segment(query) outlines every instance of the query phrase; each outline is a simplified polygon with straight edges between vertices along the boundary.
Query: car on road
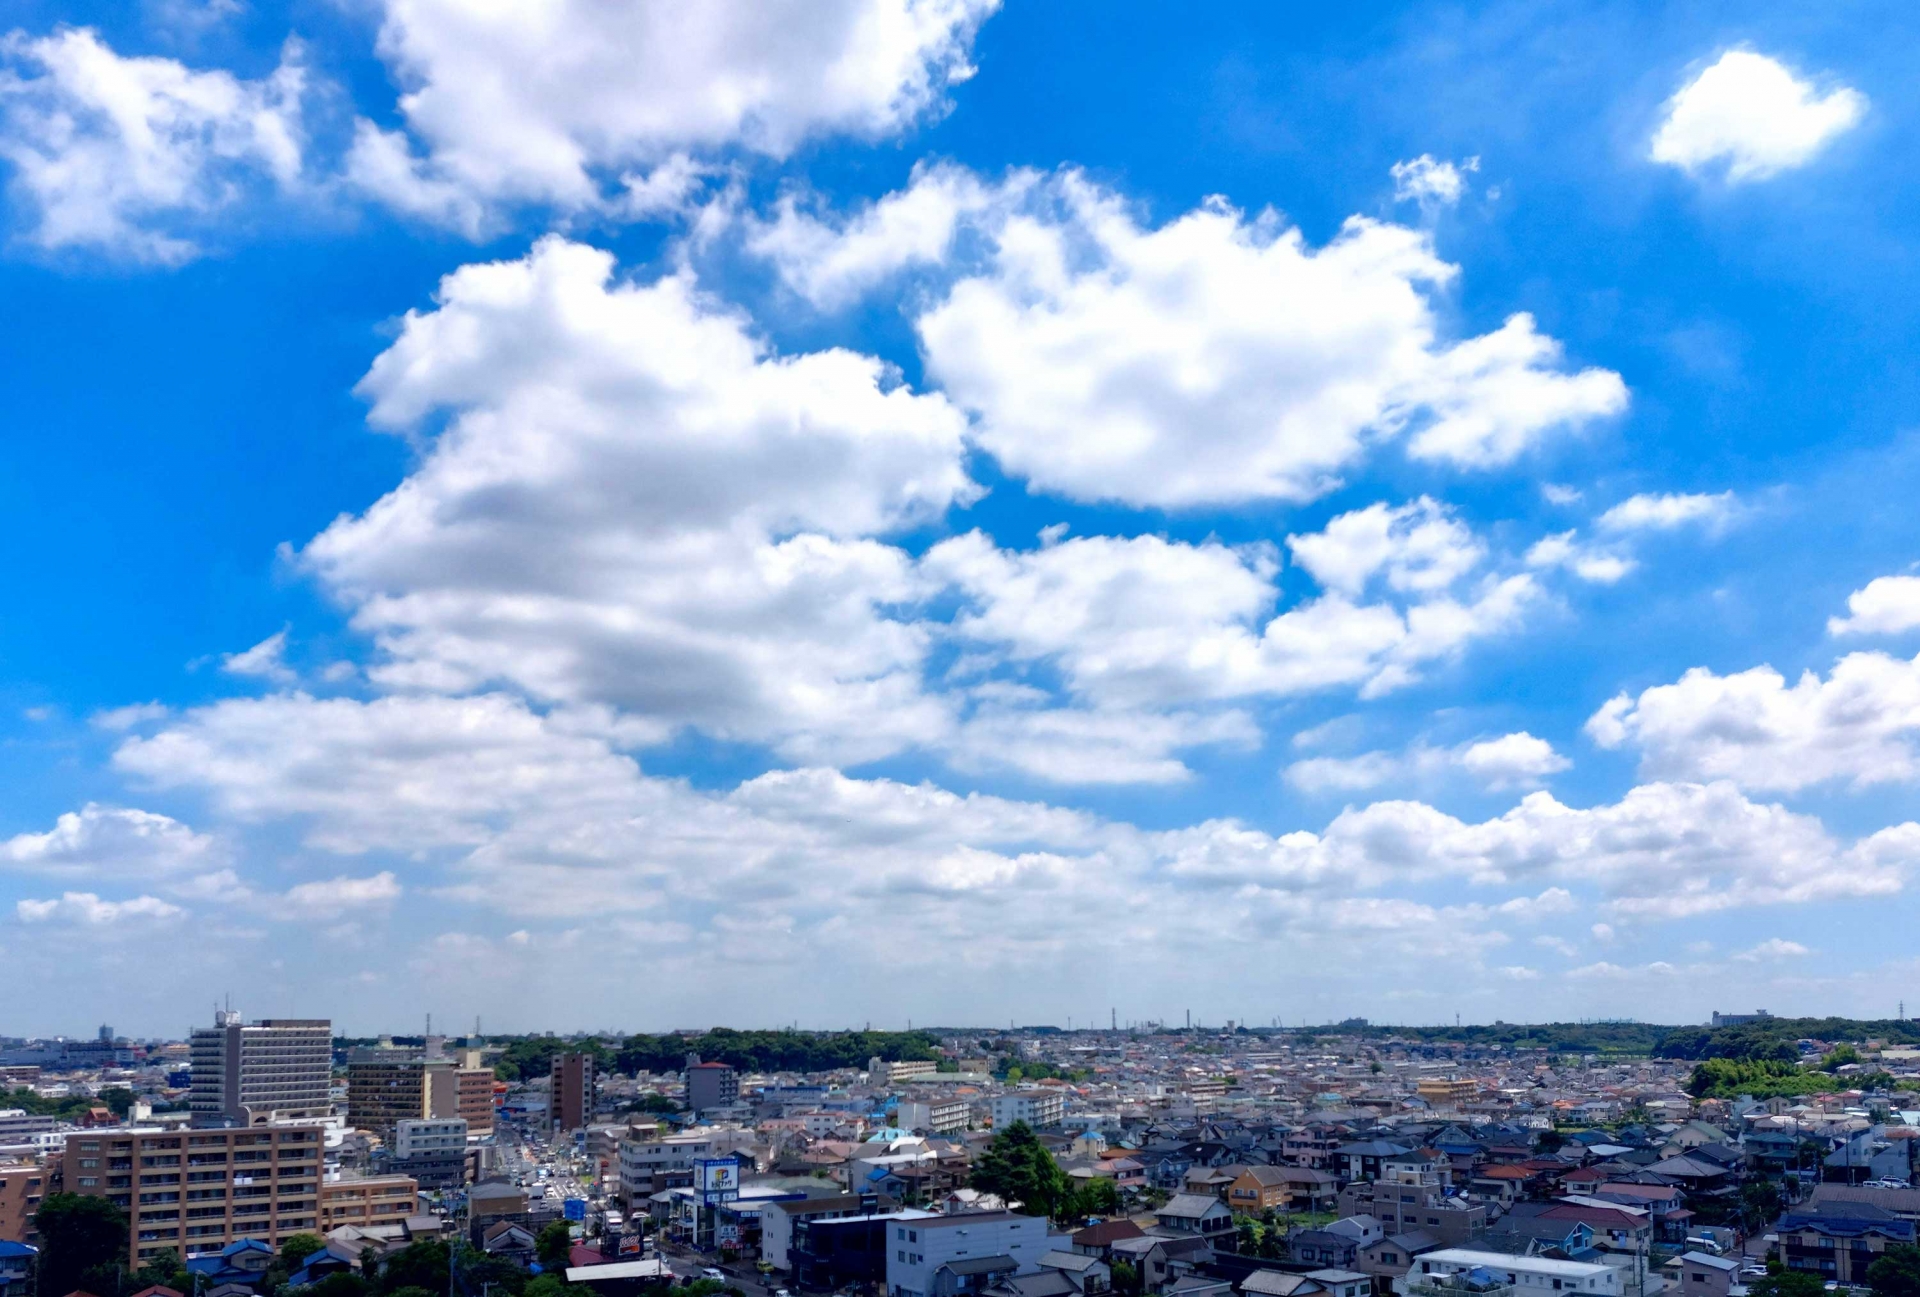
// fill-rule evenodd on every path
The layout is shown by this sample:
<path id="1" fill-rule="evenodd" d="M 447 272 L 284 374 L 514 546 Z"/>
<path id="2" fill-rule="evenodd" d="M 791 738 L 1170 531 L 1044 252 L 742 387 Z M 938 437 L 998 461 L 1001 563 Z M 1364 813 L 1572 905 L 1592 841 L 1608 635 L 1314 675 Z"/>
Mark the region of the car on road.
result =
<path id="1" fill-rule="evenodd" d="M 700 1277 L 704 1279 L 709 1279 L 719 1281 L 724 1281 L 725 1276 L 721 1270 L 713 1267 L 706 1267 L 702 1269 Z"/>

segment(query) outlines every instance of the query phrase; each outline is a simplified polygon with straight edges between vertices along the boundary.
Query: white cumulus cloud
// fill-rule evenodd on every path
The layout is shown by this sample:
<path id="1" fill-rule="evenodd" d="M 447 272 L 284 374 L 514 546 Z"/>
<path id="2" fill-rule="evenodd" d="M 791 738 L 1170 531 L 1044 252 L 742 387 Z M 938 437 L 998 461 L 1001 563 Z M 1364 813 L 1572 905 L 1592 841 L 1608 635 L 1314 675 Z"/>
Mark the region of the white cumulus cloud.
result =
<path id="1" fill-rule="evenodd" d="M 1826 679 L 1809 670 L 1791 685 L 1774 668 L 1763 666 L 1724 676 L 1702 667 L 1689 670 L 1677 682 L 1610 699 L 1587 723 L 1587 732 L 1604 747 L 1637 747 L 1644 775 L 1663 778 L 1732 779 L 1747 788 L 1792 791 L 1828 782 L 1865 786 L 1920 778 L 1920 659 L 1909 661 L 1878 653 L 1855 653 L 1840 659 Z"/>
<path id="2" fill-rule="evenodd" d="M 781 158 L 809 139 L 838 134 L 873 140 L 896 135 L 942 106 L 947 88 L 970 75 L 969 51 L 975 30 L 997 7 L 997 0 L 654 0 L 621 4 L 566 0 L 537 4 L 474 4 L 466 0 L 382 0 L 377 50 L 405 90 L 398 105 L 412 139 L 362 126 L 352 172 L 367 188 L 419 214 L 469 223 L 480 206 L 499 201 L 538 201 L 570 208 L 619 208 L 627 182 L 657 182 L 656 168 L 691 152 L 716 154 L 735 149 Z"/>
<path id="3" fill-rule="evenodd" d="M 1836 85 L 1824 92 L 1775 59 L 1749 50 L 1737 49 L 1724 53 L 1671 97 L 1651 144 L 1651 159 L 1695 173 L 1721 166 L 1729 183 L 1761 180 L 1807 163 L 1831 140 L 1855 126 L 1867 111 L 1867 97 L 1849 87 Z"/>
<path id="4" fill-rule="evenodd" d="M 142 810 L 89 804 L 78 811 L 61 814 L 51 829 L 40 833 L 24 833 L 0 841 L 0 871 L 12 870 L 55 877 L 98 877 L 139 880 L 181 875 L 205 867 L 219 854 L 215 840 L 170 817 Z"/>
<path id="5" fill-rule="evenodd" d="M 1844 618 L 1829 618 L 1828 633 L 1837 636 L 1859 634 L 1900 634 L 1920 626 L 1920 576 L 1890 576 L 1873 579 L 1863 588 L 1850 594 L 1847 601 L 1849 615 Z"/>
<path id="6" fill-rule="evenodd" d="M 1431 211 L 1457 204 L 1466 191 L 1466 175 L 1479 170 L 1479 157 L 1471 157 L 1460 163 L 1435 159 L 1431 154 L 1422 154 L 1416 158 L 1396 163 L 1390 168 L 1396 201 L 1417 203 L 1423 210 Z"/>
<path id="7" fill-rule="evenodd" d="M 278 70 L 260 80 L 245 80 L 222 70 L 196 71 L 171 58 L 120 56 L 88 28 L 69 28 L 35 39 L 18 30 L 0 38 L 0 154 L 12 167 L 11 189 L 19 209 L 32 215 L 24 236 L 42 249 L 87 249 L 130 260 L 175 264 L 199 254 L 201 237 L 250 189 L 296 186 L 301 176 L 303 155 L 302 101 L 308 85 L 298 46 L 289 42 Z"/>

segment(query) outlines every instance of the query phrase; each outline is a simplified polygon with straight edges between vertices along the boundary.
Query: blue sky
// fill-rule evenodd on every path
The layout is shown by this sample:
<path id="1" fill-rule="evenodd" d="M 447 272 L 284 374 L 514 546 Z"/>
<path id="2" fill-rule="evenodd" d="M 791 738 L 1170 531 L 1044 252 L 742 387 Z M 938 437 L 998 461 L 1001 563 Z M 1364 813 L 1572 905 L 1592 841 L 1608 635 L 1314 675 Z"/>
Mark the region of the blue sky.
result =
<path id="1" fill-rule="evenodd" d="M 1895 5 L 1206 7 L 862 0 L 796 6 L 548 3 L 494 19 L 461 0 L 18 6 L 0 55 L 6 450 L 1 456 L 0 977 L 28 990 L 2 1031 L 181 1030 L 227 990 L 251 1013 L 323 1013 L 356 1030 L 480 1014 L 504 1028 L 1131 1018 L 1700 1018 L 1714 1008 L 1890 1013 L 1916 971 L 1898 943 L 1919 851 L 1920 605 L 1915 346 L 1913 17 Z"/>

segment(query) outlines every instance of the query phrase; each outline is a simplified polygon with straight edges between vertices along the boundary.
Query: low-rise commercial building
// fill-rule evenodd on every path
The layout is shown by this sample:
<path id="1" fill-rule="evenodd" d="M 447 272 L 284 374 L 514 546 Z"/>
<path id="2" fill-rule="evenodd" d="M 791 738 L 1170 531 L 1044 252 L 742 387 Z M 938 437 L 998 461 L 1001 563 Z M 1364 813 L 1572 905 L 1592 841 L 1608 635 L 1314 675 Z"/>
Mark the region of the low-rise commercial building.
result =
<path id="1" fill-rule="evenodd" d="M 934 1134 L 944 1134 L 966 1130 L 970 1123 L 970 1103 L 958 1097 L 926 1100 L 902 1101 L 897 1107 L 894 1119 L 896 1125 L 903 1129 Z"/>
<path id="2" fill-rule="evenodd" d="M 1621 1271 L 1612 1266 L 1470 1249 L 1441 1249 L 1419 1256 L 1403 1279 L 1396 1281 L 1395 1292 L 1404 1297 L 1453 1297 L 1459 1291 L 1457 1278 L 1478 1270 L 1505 1281 L 1503 1286 L 1489 1293 L 1476 1289 L 1482 1297 L 1540 1297 L 1544 1294 L 1563 1293 L 1599 1294 L 1603 1297 L 1618 1297 L 1621 1292 Z"/>
<path id="3" fill-rule="evenodd" d="M 1052 1250 L 1047 1219 L 1010 1212 L 987 1212 L 892 1221 L 886 1243 L 886 1278 L 888 1297 L 951 1297 L 980 1291 L 1009 1276 L 1036 1273 L 1041 1259 Z"/>
<path id="4" fill-rule="evenodd" d="M 319 1192 L 320 1229 L 323 1234 L 344 1225 L 363 1226 L 399 1225 L 418 1210 L 418 1186 L 411 1177 L 403 1175 L 344 1177 L 322 1183 Z"/>

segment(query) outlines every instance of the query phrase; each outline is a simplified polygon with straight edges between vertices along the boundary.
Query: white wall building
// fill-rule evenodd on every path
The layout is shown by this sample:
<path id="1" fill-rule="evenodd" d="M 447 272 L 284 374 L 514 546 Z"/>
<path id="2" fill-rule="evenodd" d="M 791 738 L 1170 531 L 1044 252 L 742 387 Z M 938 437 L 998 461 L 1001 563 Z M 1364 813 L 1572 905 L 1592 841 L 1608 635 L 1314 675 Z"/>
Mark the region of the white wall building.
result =
<path id="1" fill-rule="evenodd" d="M 404 1119 L 396 1123 L 393 1153 L 398 1158 L 452 1154 L 458 1156 L 464 1156 L 468 1134 L 468 1124 L 464 1118 L 432 1118 L 428 1119 Z"/>
<path id="2" fill-rule="evenodd" d="M 965 1130 L 970 1122 L 970 1104 L 965 1098 L 936 1098 L 923 1101 L 903 1101 L 898 1105 L 895 1115 L 895 1124 L 904 1129 L 935 1134 L 944 1134 Z"/>
<path id="3" fill-rule="evenodd" d="M 1008 1212 L 989 1212 L 911 1220 L 894 1220 L 888 1228 L 887 1284 L 889 1297 L 945 1297 L 963 1287 L 985 1287 L 985 1283 L 959 1282 L 959 1274 L 1005 1258 L 1013 1263 L 1004 1274 L 1032 1274 L 1038 1271 L 1040 1259 L 1052 1250 L 1047 1219 Z"/>
<path id="4" fill-rule="evenodd" d="M 1406 1276 L 1395 1281 L 1395 1291 L 1403 1295 L 1430 1292 L 1451 1276 L 1480 1268 L 1506 1281 L 1514 1297 L 1535 1297 L 1568 1292 L 1618 1297 L 1622 1290 L 1619 1269 L 1609 1266 L 1460 1248 L 1443 1249 L 1421 1255 Z"/>
<path id="5" fill-rule="evenodd" d="M 992 1120 L 995 1130 L 1003 1130 L 1015 1122 L 1022 1122 L 1035 1129 L 1049 1129 L 1060 1124 L 1064 1116 L 1064 1097 L 1053 1090 L 1030 1090 L 995 1096 L 991 1101 Z"/>

